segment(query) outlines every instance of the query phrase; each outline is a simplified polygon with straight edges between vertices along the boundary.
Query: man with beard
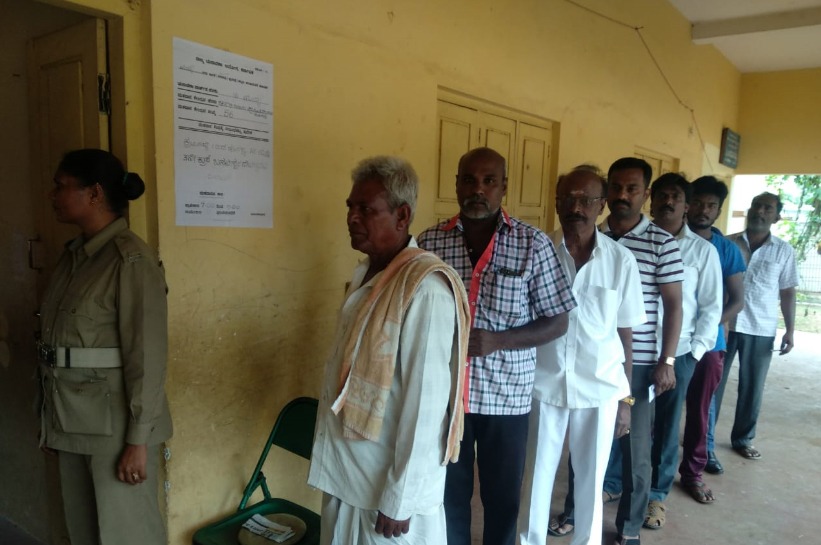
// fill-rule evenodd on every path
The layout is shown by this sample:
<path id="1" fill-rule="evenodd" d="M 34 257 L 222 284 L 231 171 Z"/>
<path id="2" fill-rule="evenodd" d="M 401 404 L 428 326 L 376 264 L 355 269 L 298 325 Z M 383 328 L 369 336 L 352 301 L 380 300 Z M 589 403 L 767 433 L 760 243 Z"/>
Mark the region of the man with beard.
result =
<path id="1" fill-rule="evenodd" d="M 672 487 L 678 465 L 680 420 L 684 401 L 696 364 L 715 344 L 722 306 L 721 269 L 717 252 L 712 245 L 687 227 L 685 219 L 693 189 L 684 177 L 676 173 L 666 173 L 653 182 L 651 189 L 651 211 L 655 224 L 674 236 L 680 248 L 684 273 L 682 288 L 682 324 L 675 357 L 674 367 L 676 378 L 674 388 L 656 397 L 655 406 L 652 445 L 652 479 L 645 528 L 660 529 L 666 522 L 666 508 L 664 502 Z M 691 495 L 704 494 L 703 483 L 682 482 Z"/>
<path id="2" fill-rule="evenodd" d="M 727 237 L 739 247 L 748 269 L 744 276 L 744 306 L 730 326 L 727 355 L 722 380 L 716 393 L 716 420 L 718 420 L 722 398 L 733 359 L 739 353 L 739 373 L 738 396 L 734 423 L 731 434 L 732 448 L 745 459 L 756 460 L 761 458 L 760 452 L 752 445 L 763 398 L 764 386 L 772 355 L 778 318 L 777 306 L 780 306 L 785 325 L 785 332 L 781 340 L 779 354 L 788 354 L 794 346 L 795 307 L 796 291 L 799 281 L 793 249 L 788 243 L 770 233 L 771 226 L 780 219 L 783 204 L 777 195 L 765 192 L 755 197 L 747 214 L 747 229 Z"/>
<path id="3" fill-rule="evenodd" d="M 459 273 L 467 289 L 472 318 L 466 379 L 465 428 L 459 460 L 448 467 L 445 497 L 448 545 L 470 545 L 471 498 L 473 493 L 474 459 L 478 456 L 478 468 L 484 514 L 484 545 L 514 545 L 516 538 L 516 526 L 525 458 L 527 433 L 536 358 L 535 348 L 565 334 L 568 322 L 567 313 L 576 306 L 569 284 L 562 270 L 551 242 L 543 232 L 508 215 L 500 206 L 507 189 L 505 158 L 491 148 L 477 148 L 460 157 L 456 179 L 456 194 L 461 214 L 423 232 L 419 238 L 419 246 L 434 252 Z"/>
<path id="4" fill-rule="evenodd" d="M 602 531 L 602 506 L 600 495 L 615 428 L 617 438 L 630 432 L 630 378 L 632 370 L 632 327 L 646 322 L 638 267 L 631 253 L 596 229 L 596 220 L 604 208 L 607 180 L 590 166 L 582 166 L 559 178 L 556 193 L 556 206 L 562 228 L 550 235 L 564 271 L 572 283 L 574 296 L 579 306 L 569 312 L 568 334 L 537 348 L 537 363 L 528 436 L 527 462 L 519 520 L 520 541 L 522 545 L 543 545 L 547 539 L 551 493 L 566 434 L 575 470 L 575 532 L 572 544 L 600 543 Z"/>
<path id="5" fill-rule="evenodd" d="M 712 429 L 708 432 L 711 401 L 721 379 L 726 345 L 726 327 L 743 306 L 743 273 L 746 269 L 738 247 L 722 235 L 719 230 L 712 226 L 721 212 L 723 203 L 729 193 L 726 185 L 712 176 L 703 176 L 692 183 L 693 193 L 687 214 L 688 226 L 692 232 L 710 242 L 717 250 L 723 278 L 723 308 L 714 349 L 706 353 L 696 365 L 686 396 L 686 418 L 684 432 L 682 460 L 679 469 L 682 484 L 689 490 L 693 498 L 702 503 L 711 503 L 714 499 L 713 492 L 703 484 L 703 472 L 723 471 L 713 452 Z"/>

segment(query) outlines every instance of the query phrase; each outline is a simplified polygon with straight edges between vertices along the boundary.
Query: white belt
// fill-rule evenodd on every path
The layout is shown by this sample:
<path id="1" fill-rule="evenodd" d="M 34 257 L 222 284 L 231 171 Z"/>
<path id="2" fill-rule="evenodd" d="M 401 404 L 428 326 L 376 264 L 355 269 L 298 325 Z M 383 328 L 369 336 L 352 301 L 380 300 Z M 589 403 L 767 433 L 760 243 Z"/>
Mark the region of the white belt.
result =
<path id="1" fill-rule="evenodd" d="M 42 343 L 38 343 L 38 356 L 42 362 L 53 367 L 70 368 L 122 368 L 122 362 L 119 348 L 90 348 L 68 347 L 51 347 Z"/>

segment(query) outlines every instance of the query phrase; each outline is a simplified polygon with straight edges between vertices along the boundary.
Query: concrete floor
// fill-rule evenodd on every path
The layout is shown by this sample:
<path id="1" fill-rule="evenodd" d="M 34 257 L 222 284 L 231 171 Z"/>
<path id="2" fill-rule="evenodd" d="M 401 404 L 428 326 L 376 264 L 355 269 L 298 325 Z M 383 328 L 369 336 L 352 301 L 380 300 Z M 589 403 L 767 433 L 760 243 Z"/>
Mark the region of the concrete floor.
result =
<path id="1" fill-rule="evenodd" d="M 725 473 L 720 476 L 706 475 L 705 479 L 718 498 L 713 505 L 698 505 L 676 485 L 667 499 L 667 525 L 661 530 L 644 530 L 641 537 L 644 545 L 660 544 L 673 545 L 718 543 L 728 545 L 821 544 L 821 518 L 818 514 L 819 489 L 821 482 L 821 413 L 821 335 L 797 332 L 795 350 L 786 356 L 774 356 L 767 383 L 765 399 L 755 444 L 764 455 L 760 461 L 746 461 L 731 450 L 728 437 L 735 405 L 736 369 L 731 375 L 719 426 L 717 454 L 725 467 Z M 0 517 L 0 545 L 43 545 L 38 542 Z M 605 506 L 605 532 L 603 544 L 611 545 L 615 535 L 614 523 L 616 503 Z M 477 490 L 474 496 L 473 544 L 481 545 L 482 513 Z M 560 509 L 566 489 L 566 475 L 563 469 L 557 480 L 559 484 L 554 492 L 554 514 Z M 570 543 L 570 538 L 552 538 L 551 543 Z"/>
<path id="2" fill-rule="evenodd" d="M 821 517 L 818 510 L 821 480 L 821 390 L 821 334 L 796 332 L 795 350 L 785 356 L 774 356 L 768 377 L 763 408 L 754 445 L 762 452 L 762 459 L 748 462 L 730 448 L 729 436 L 735 408 L 737 380 L 737 361 L 733 366 L 717 431 L 717 455 L 725 468 L 725 474 L 718 476 L 705 474 L 705 481 L 716 495 L 716 501 L 708 506 L 697 503 L 676 484 L 667 499 L 667 522 L 662 530 L 642 530 L 641 538 L 643 545 L 725 544 L 729 545 L 788 544 L 821 544 Z M 603 545 L 612 545 L 615 538 L 616 503 L 605 505 Z M 563 461 L 553 496 L 553 514 L 560 512 L 566 490 L 566 465 Z M 474 495 L 473 522 L 473 545 L 481 545 L 482 512 L 477 489 Z M 548 539 L 551 544 L 570 543 L 570 537 Z"/>
<path id="3" fill-rule="evenodd" d="M 0 544 L 5 545 L 44 545 L 41 541 L 37 540 L 9 521 L 2 517 L 0 517 Z"/>

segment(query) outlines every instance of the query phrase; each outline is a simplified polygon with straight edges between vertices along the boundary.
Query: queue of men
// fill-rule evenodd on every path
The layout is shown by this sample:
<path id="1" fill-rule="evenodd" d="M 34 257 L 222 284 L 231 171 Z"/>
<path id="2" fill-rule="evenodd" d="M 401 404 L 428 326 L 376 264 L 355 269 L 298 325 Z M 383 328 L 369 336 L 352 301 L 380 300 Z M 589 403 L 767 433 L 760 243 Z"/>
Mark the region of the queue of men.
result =
<path id="1" fill-rule="evenodd" d="M 727 193 L 726 185 L 708 176 L 692 184 L 679 174 L 666 174 L 653 181 L 648 163 L 631 156 L 614 161 L 605 177 L 592 165 L 582 165 L 559 177 L 555 195 L 560 229 L 549 235 L 512 217 L 501 206 L 508 182 L 504 156 L 487 147 L 468 151 L 456 166 L 457 216 L 423 231 L 417 239 L 410 234 L 418 190 L 417 177 L 409 163 L 391 156 L 365 159 L 353 170 L 347 221 L 352 247 L 366 256 L 353 273 L 342 307 L 321 393 L 309 483 L 324 492 L 321 541 L 325 545 L 397 543 L 471 544 L 471 501 L 476 471 L 484 513 L 484 545 L 544 544 L 548 536 L 573 535 L 571 544 L 602 543 L 603 502 L 619 500 L 616 545 L 639 545 L 641 528 L 661 529 L 666 521 L 665 499 L 679 471 L 683 488 L 701 504 L 715 500 L 702 475 L 715 459 L 710 435 L 734 352 L 740 353 L 739 404 L 731 437 L 734 450 L 749 460 L 762 456 L 752 445 L 774 336 L 778 299 L 787 325 L 780 351 L 791 350 L 797 273 L 790 247 L 768 232 L 782 208 L 777 196 L 763 193 L 752 202 L 746 232 L 725 239 L 713 226 Z M 550 499 L 566 436 L 570 455 L 570 491 L 559 517 L 550 517 Z M 683 456 L 679 459 L 678 441 L 682 408 L 687 407 Z M 640 212 L 650 196 L 653 222 Z M 610 213 L 597 227 L 606 203 Z"/>

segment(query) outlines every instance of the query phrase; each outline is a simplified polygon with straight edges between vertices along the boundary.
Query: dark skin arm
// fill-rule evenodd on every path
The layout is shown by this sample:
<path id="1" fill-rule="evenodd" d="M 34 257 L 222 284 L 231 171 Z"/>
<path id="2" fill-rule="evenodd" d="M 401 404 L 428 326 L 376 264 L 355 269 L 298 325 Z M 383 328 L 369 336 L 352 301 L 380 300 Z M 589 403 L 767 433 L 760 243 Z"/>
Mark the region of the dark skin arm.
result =
<path id="1" fill-rule="evenodd" d="M 117 479 L 124 483 L 136 485 L 144 481 L 146 476 L 147 446 L 126 444 L 120 457 L 116 468 L 117 474 Z"/>
<path id="2" fill-rule="evenodd" d="M 729 324 L 744 307 L 743 274 L 740 272 L 724 279 L 724 284 L 725 302 L 723 308 L 721 319 L 721 323 L 724 327 L 725 342 L 729 331 Z"/>
<path id="3" fill-rule="evenodd" d="M 477 328 L 471 330 L 468 348 L 468 357 L 481 357 L 503 349 L 518 349 L 529 348 L 545 344 L 565 334 L 568 326 L 568 317 L 566 312 L 549 317 L 540 317 L 525 325 L 498 332 Z"/>
<path id="4" fill-rule="evenodd" d="M 793 349 L 794 345 L 795 312 L 796 310 L 796 292 L 795 288 L 780 289 L 780 304 L 785 326 L 785 333 L 782 339 L 780 350 L 780 355 L 784 355 L 788 353 Z"/>
<path id="5" fill-rule="evenodd" d="M 675 282 L 659 285 L 664 312 L 662 326 L 661 357 L 675 356 L 682 324 L 682 305 L 681 282 Z M 652 381 L 655 386 L 655 395 L 658 396 L 675 387 L 676 383 L 674 366 L 663 363 L 658 363 L 653 372 Z"/>
<path id="6" fill-rule="evenodd" d="M 398 537 L 402 534 L 407 534 L 409 531 L 409 523 L 410 519 L 402 520 L 397 521 L 386 516 L 380 511 L 378 514 L 377 520 L 375 526 L 376 533 L 383 535 L 385 538 Z"/>
<path id="7" fill-rule="evenodd" d="M 632 384 L 632 328 L 616 328 L 622 344 L 625 355 L 624 368 L 628 383 Z M 629 433 L 631 422 L 631 407 L 628 403 L 619 402 L 615 432 L 615 437 L 619 438 Z"/>

